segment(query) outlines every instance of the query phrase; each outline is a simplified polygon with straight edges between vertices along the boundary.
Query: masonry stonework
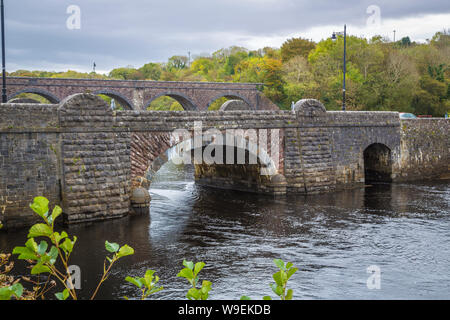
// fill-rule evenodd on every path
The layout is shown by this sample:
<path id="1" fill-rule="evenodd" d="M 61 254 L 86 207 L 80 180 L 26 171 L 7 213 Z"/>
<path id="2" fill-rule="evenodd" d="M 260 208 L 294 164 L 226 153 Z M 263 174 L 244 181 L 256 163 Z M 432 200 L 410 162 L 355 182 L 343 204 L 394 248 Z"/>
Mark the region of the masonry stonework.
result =
<path id="1" fill-rule="evenodd" d="M 44 97 L 52 103 L 59 103 L 69 96 L 80 93 L 103 94 L 115 99 L 126 109 L 133 110 L 145 110 L 152 101 L 162 96 L 168 96 L 178 101 L 186 111 L 206 111 L 212 102 L 223 97 L 242 100 L 252 110 L 279 110 L 277 106 L 261 94 L 260 89 L 262 84 L 251 83 L 192 82 L 166 81 L 128 80 L 73 79 L 13 77 L 7 77 L 7 93 L 8 101 L 13 99 L 22 93 L 33 93 Z M 0 83 L 4 81 L 0 77 Z"/>

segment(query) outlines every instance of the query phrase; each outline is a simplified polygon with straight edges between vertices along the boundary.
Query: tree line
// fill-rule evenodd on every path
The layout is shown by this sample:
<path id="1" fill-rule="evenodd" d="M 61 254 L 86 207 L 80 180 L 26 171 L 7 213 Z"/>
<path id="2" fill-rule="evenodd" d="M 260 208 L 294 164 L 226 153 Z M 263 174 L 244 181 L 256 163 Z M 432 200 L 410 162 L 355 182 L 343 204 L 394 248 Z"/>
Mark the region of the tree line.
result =
<path id="1" fill-rule="evenodd" d="M 250 50 L 237 46 L 221 49 L 211 54 L 194 56 L 191 62 L 189 57 L 182 55 L 173 56 L 164 63 L 150 62 L 138 68 L 130 66 L 113 69 L 106 75 L 94 73 L 80 73 L 75 71 L 59 72 L 18 70 L 8 75 L 15 76 L 65 78 L 88 78 L 134 80 L 189 81 L 250 82 L 264 83 L 263 94 L 270 99 L 282 109 L 290 109 L 291 103 L 303 98 L 314 98 L 322 101 L 328 110 L 340 110 L 342 103 L 343 62 L 344 39 L 341 35 L 336 41 L 325 39 L 317 43 L 300 37 L 286 40 L 280 48 L 267 47 L 257 50 Z M 446 112 L 450 112 L 450 29 L 437 33 L 425 43 L 415 43 L 407 36 L 394 43 L 378 35 L 370 39 L 354 36 L 347 36 L 347 49 L 346 100 L 347 110 L 387 110 L 442 117 Z M 176 110 L 182 108 L 177 102 L 166 96 L 155 102 L 154 110 L 169 109 Z M 222 99 L 210 108 L 217 109 L 223 103 Z"/>

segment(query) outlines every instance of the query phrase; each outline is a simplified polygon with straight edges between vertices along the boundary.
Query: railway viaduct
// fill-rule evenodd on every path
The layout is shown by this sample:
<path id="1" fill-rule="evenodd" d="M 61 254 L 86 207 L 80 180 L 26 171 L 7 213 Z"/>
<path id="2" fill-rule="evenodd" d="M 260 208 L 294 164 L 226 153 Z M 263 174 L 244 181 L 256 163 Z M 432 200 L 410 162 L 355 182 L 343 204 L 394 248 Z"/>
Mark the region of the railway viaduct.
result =
<path id="1" fill-rule="evenodd" d="M 115 99 L 126 110 L 144 110 L 156 99 L 162 96 L 168 96 L 178 101 L 186 111 L 206 111 L 211 103 L 222 97 L 244 101 L 252 110 L 275 110 L 279 108 L 259 92 L 263 84 L 253 83 L 231 83 L 209 82 L 184 82 L 162 81 L 130 80 L 71 79 L 48 78 L 6 77 L 8 102 L 23 93 L 31 93 L 39 95 L 45 98 L 51 103 L 58 104 L 67 97 L 79 93 L 88 93 L 105 95 Z"/>

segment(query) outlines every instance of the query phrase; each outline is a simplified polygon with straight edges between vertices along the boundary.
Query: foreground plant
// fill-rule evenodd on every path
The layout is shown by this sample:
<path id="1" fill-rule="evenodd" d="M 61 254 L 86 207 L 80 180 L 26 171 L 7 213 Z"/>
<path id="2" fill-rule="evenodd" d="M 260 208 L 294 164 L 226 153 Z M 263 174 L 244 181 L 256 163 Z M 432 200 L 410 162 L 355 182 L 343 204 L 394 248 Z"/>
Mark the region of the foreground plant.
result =
<path id="1" fill-rule="evenodd" d="M 287 282 L 296 271 L 298 271 L 298 268 L 294 267 L 290 261 L 286 265 L 283 260 L 279 259 L 273 259 L 274 263 L 279 269 L 279 271 L 273 274 L 273 279 L 276 281 L 270 285 L 271 289 L 276 295 L 280 297 L 281 300 L 292 300 L 293 294 L 293 289 L 287 289 Z M 242 296 L 240 300 L 251 300 L 251 298 L 247 296 Z M 272 300 L 271 296 L 264 296 L 262 300 Z"/>
<path id="2" fill-rule="evenodd" d="M 139 288 L 142 291 L 141 300 L 145 300 L 147 298 L 151 295 L 163 290 L 163 286 L 159 287 L 156 286 L 159 280 L 159 278 L 156 274 L 154 277 L 155 270 L 147 270 L 144 277 L 134 277 L 126 276 L 125 280 L 133 284 Z M 124 298 L 128 300 L 127 296 Z"/>
<path id="3" fill-rule="evenodd" d="M 21 299 L 23 292 L 23 286 L 16 280 L 11 276 L 7 274 L 12 270 L 14 263 L 9 261 L 10 254 L 5 254 L 1 253 L 0 256 L 0 300 L 10 300 L 13 296 L 16 299 Z"/>
<path id="4" fill-rule="evenodd" d="M 55 294 L 56 298 L 60 300 L 65 300 L 70 297 L 75 300 L 77 299 L 76 291 L 73 282 L 69 268 L 69 259 L 77 239 L 76 235 L 71 239 L 65 231 L 59 232 L 54 231 L 54 226 L 56 219 L 61 215 L 62 210 L 59 206 L 55 206 L 50 215 L 48 206 L 49 202 L 45 197 L 36 197 L 30 206 L 33 211 L 42 218 L 43 222 L 33 225 L 30 229 L 27 237 L 29 238 L 24 247 L 15 247 L 12 254 L 19 254 L 18 259 L 29 260 L 32 265 L 31 272 L 32 275 L 48 274 L 47 280 L 42 287 L 38 280 L 37 292 L 39 297 L 44 298 L 44 294 L 48 289 L 48 284 L 51 283 L 51 277 L 56 278 L 59 283 L 63 285 L 64 290 Z M 101 285 L 108 277 L 112 267 L 115 262 L 122 257 L 129 255 L 134 254 L 134 250 L 127 245 L 121 247 L 117 244 L 106 241 L 105 246 L 106 250 L 114 254 L 112 257 L 106 257 L 104 265 L 103 275 L 91 298 L 94 299 Z M 50 240 L 51 248 L 45 239 L 38 243 L 34 240 L 39 237 Z M 55 263 L 59 261 L 62 266 L 58 268 Z M 110 263 L 107 267 L 106 260 Z"/>
<path id="5" fill-rule="evenodd" d="M 205 262 L 198 262 L 194 264 L 192 261 L 188 261 L 184 260 L 182 264 L 186 267 L 180 271 L 177 275 L 177 277 L 182 277 L 188 280 L 192 287 L 188 291 L 187 296 L 186 294 L 187 299 L 192 300 L 207 300 L 209 296 L 209 291 L 211 290 L 212 284 L 210 281 L 203 280 L 201 288 L 197 288 L 197 284 L 199 280 L 198 274 L 202 270 L 205 265 Z"/>

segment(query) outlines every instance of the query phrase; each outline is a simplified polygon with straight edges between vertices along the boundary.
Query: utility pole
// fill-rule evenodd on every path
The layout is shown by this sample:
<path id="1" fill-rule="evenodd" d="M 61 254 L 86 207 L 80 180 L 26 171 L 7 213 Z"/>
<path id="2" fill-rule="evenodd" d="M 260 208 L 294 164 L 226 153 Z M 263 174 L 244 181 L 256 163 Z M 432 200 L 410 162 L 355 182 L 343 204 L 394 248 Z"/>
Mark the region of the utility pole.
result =
<path id="1" fill-rule="evenodd" d="M 346 111 L 346 25 L 344 25 L 344 31 L 342 32 L 333 32 L 331 40 L 336 41 L 337 39 L 337 35 L 343 35 L 344 39 L 344 44 L 343 63 L 343 87 L 342 91 L 343 97 L 342 111 Z"/>
<path id="2" fill-rule="evenodd" d="M 393 41 L 395 44 L 395 38 L 396 30 L 393 30 L 394 36 Z"/>
<path id="3" fill-rule="evenodd" d="M 6 77 L 5 48 L 5 37 L 4 16 L 4 4 L 3 0 L 1 0 L 1 20 L 2 40 L 2 80 L 3 78 L 2 87 L 2 102 L 5 103 L 7 102 L 6 85 Z"/>

